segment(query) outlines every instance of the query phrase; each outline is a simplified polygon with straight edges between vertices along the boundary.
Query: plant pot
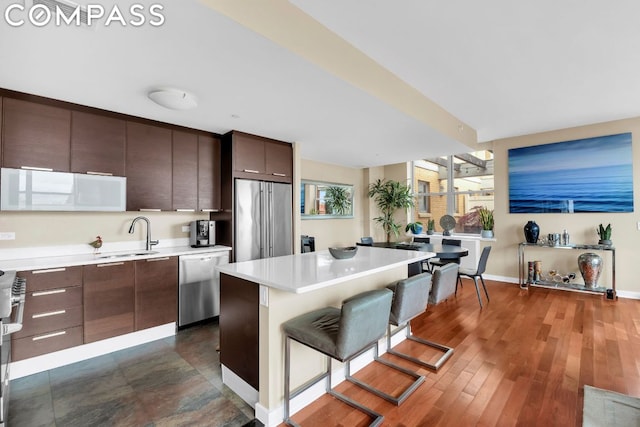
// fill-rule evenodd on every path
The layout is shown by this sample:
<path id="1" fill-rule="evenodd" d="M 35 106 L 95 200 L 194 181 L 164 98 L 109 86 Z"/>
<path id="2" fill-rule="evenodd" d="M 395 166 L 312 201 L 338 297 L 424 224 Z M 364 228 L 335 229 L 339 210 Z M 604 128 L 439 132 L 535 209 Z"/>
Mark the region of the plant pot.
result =
<path id="1" fill-rule="evenodd" d="M 494 236 L 493 230 L 481 230 L 481 237 L 484 238 L 493 238 Z"/>
<path id="2" fill-rule="evenodd" d="M 423 226 L 419 225 L 414 225 L 412 228 L 413 235 L 414 234 L 421 234 L 423 230 Z"/>
<path id="3" fill-rule="evenodd" d="M 610 240 L 599 240 L 598 243 L 599 245 L 603 245 L 610 246 L 612 245 L 612 241 Z"/>
<path id="4" fill-rule="evenodd" d="M 434 230 L 430 229 L 428 230 L 427 231 L 427 235 L 432 235 L 434 234 Z"/>

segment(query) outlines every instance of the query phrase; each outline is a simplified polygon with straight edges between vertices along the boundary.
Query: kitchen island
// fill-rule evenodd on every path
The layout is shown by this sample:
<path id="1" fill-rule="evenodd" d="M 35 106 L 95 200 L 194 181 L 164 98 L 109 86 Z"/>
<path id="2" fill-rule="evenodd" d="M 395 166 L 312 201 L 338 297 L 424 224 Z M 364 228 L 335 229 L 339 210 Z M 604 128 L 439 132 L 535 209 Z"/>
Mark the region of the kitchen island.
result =
<path id="1" fill-rule="evenodd" d="M 281 328 L 282 323 L 298 315 L 327 306 L 340 307 L 343 300 L 364 291 L 382 288 L 388 284 L 407 277 L 407 265 L 433 257 L 434 253 L 367 247 L 360 247 L 354 259 L 336 260 L 326 251 L 322 251 L 235 263 L 219 267 L 221 275 L 220 356 L 222 366 L 223 382 L 255 408 L 257 418 L 267 426 L 282 423 L 284 386 L 284 344 Z M 324 370 L 325 357 L 303 346 L 295 344 L 292 348 L 292 368 L 291 375 L 293 388 L 303 383 Z M 293 413 L 325 392 L 321 382 L 318 387 L 311 388 L 293 401 L 292 408 Z M 352 371 L 357 370 L 372 360 L 372 354 L 366 353 L 352 363 Z M 335 362 L 334 367 L 338 367 L 334 380 L 344 379 L 342 364 Z"/>

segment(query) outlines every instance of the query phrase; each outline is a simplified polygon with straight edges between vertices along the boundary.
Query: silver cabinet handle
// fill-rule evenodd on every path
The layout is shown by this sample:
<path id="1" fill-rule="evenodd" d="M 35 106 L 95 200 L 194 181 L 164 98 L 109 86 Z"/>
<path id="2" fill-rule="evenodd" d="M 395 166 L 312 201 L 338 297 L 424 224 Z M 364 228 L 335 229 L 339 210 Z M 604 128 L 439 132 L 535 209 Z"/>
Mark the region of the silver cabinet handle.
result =
<path id="1" fill-rule="evenodd" d="M 104 267 L 117 266 L 124 265 L 124 262 L 116 262 L 116 263 L 98 264 L 97 267 L 99 268 Z"/>
<path id="2" fill-rule="evenodd" d="M 177 212 L 195 212 L 195 209 L 187 208 L 179 208 L 174 210 Z"/>
<path id="3" fill-rule="evenodd" d="M 49 312 L 45 313 L 41 313 L 32 315 L 32 319 L 36 319 L 46 317 L 59 315 L 67 313 L 66 312 L 66 310 L 61 310 L 57 311 Z"/>
<path id="4" fill-rule="evenodd" d="M 32 274 L 43 274 L 48 273 L 61 272 L 66 271 L 66 268 L 56 268 L 54 269 L 50 269 L 33 271 Z"/>
<path id="5" fill-rule="evenodd" d="M 161 212 L 161 209 L 155 208 L 142 208 L 138 210 L 141 212 Z"/>
<path id="6" fill-rule="evenodd" d="M 146 259 L 147 263 L 148 262 L 165 261 L 170 259 L 170 257 L 163 257 L 161 258 L 156 258 Z"/>
<path id="7" fill-rule="evenodd" d="M 66 292 L 66 289 L 58 289 L 56 290 L 39 292 L 35 292 L 30 295 L 33 297 L 37 297 L 50 295 L 64 293 Z"/>
<path id="8" fill-rule="evenodd" d="M 273 174 L 272 172 L 272 175 L 281 177 L 285 177 L 286 175 L 287 174 L 279 173 L 274 172 Z"/>
<path id="9" fill-rule="evenodd" d="M 243 172 L 258 174 L 260 173 L 259 171 L 255 170 L 248 169 L 244 169 Z"/>
<path id="10" fill-rule="evenodd" d="M 66 333 L 66 331 L 60 331 L 56 332 L 44 335 L 32 337 L 32 341 L 37 341 L 39 340 L 51 338 L 63 335 L 67 334 Z"/>
<path id="11" fill-rule="evenodd" d="M 113 174 L 108 172 L 91 171 L 87 171 L 86 174 L 91 175 L 108 176 L 113 176 Z"/>
<path id="12" fill-rule="evenodd" d="M 34 167 L 30 166 L 24 166 L 24 165 L 19 168 L 21 169 L 27 170 L 42 171 L 53 171 L 53 169 L 51 168 Z"/>

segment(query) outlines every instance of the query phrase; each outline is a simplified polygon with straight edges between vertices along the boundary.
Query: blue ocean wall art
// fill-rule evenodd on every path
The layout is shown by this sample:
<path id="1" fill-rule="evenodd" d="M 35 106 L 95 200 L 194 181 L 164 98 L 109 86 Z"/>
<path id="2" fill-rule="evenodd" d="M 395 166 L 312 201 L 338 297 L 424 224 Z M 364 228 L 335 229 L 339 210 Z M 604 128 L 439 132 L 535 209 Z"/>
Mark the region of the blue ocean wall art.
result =
<path id="1" fill-rule="evenodd" d="M 633 212 L 633 178 L 632 133 L 619 134 L 518 148 L 508 150 L 509 213 L 569 213 L 592 212 Z"/>

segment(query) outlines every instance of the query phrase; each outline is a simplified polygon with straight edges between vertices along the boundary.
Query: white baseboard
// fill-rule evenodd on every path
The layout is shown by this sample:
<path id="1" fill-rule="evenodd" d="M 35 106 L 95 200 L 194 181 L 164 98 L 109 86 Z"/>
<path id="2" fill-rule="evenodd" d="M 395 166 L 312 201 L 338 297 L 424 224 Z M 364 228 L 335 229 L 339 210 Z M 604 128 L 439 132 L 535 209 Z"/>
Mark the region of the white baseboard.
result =
<path id="1" fill-rule="evenodd" d="M 259 392 L 223 364 L 221 364 L 222 380 L 225 385 L 226 385 L 235 393 L 247 403 L 255 409 L 256 405 L 259 400 Z"/>
<path id="2" fill-rule="evenodd" d="M 92 358 L 160 339 L 175 335 L 176 333 L 176 322 L 167 324 L 119 336 L 54 352 L 31 358 L 10 363 L 10 378 L 11 380 L 23 377 Z"/>

